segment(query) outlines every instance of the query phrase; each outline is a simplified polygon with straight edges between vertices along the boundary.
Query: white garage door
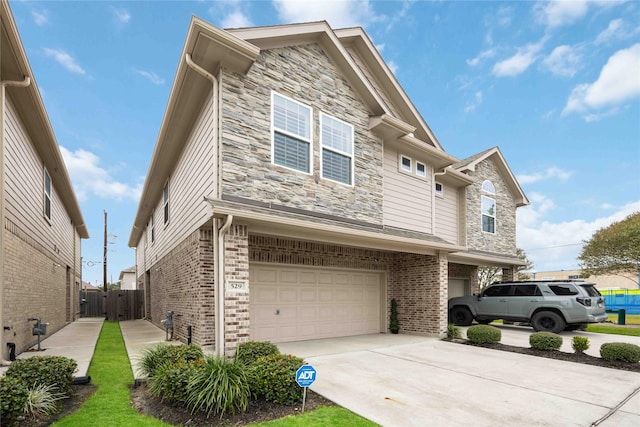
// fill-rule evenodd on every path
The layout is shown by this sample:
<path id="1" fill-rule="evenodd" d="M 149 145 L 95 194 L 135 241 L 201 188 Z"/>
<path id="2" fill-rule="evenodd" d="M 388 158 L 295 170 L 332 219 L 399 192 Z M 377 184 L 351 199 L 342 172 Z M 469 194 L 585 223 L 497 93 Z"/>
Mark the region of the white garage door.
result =
<path id="1" fill-rule="evenodd" d="M 449 279 L 448 284 L 448 298 L 458 297 L 467 295 L 467 288 L 468 290 L 467 280 L 461 279 Z"/>
<path id="2" fill-rule="evenodd" d="M 262 341 L 281 342 L 355 335 L 377 333 L 381 330 L 380 322 L 382 273 L 373 272 L 361 272 L 290 267 L 251 265 L 250 270 L 250 332 L 252 340 Z"/>

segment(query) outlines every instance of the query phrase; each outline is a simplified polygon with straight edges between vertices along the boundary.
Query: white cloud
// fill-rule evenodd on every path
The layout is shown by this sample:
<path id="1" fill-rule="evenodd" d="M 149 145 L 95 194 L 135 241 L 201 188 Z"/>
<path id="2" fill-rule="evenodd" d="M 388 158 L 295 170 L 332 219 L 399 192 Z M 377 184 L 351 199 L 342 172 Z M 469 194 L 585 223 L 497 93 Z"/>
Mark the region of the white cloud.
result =
<path id="1" fill-rule="evenodd" d="M 538 21 L 542 23 L 549 28 L 556 28 L 562 26 L 571 24 L 579 20 L 585 16 L 588 10 L 588 2 L 583 0 L 553 0 L 551 1 L 539 1 L 534 7 L 534 13 Z"/>
<path id="2" fill-rule="evenodd" d="M 519 75 L 525 71 L 537 60 L 538 54 L 548 39 L 545 35 L 538 43 L 530 43 L 519 48 L 513 56 L 505 60 L 499 62 L 494 65 L 492 72 L 495 76 L 502 77 Z"/>
<path id="3" fill-rule="evenodd" d="M 32 9 L 31 14 L 37 26 L 42 26 L 48 23 L 49 19 L 49 13 L 47 10 L 41 9 L 43 10 L 33 10 Z"/>
<path id="4" fill-rule="evenodd" d="M 554 202 L 538 193 L 531 197 L 533 205 L 518 209 L 517 218 L 517 246 L 523 249 L 534 264 L 533 271 L 546 271 L 574 269 L 580 268 L 577 258 L 581 251 L 583 241 L 588 239 L 599 229 L 610 225 L 625 218 L 629 215 L 640 210 L 640 200 L 629 203 L 623 206 L 616 207 L 613 213 L 590 221 L 582 219 L 563 221 L 555 223 L 547 219 L 554 207 Z M 608 204 L 607 209 L 612 211 L 612 206 Z"/>
<path id="5" fill-rule="evenodd" d="M 134 186 L 125 183 L 119 182 L 112 177 L 110 172 L 99 165 L 100 161 L 99 157 L 88 151 L 81 149 L 72 152 L 60 145 L 60 149 L 74 186 L 74 189 L 79 200 L 85 200 L 91 195 L 97 196 L 104 199 L 111 199 L 119 201 L 126 200 L 137 202 L 139 200 L 142 190 L 142 184 L 139 183 Z"/>
<path id="6" fill-rule="evenodd" d="M 543 67 L 545 68 L 555 75 L 566 77 L 573 77 L 577 71 L 581 68 L 582 62 L 582 57 L 577 49 L 567 45 L 556 46 L 549 56 L 544 59 L 542 63 Z"/>
<path id="7" fill-rule="evenodd" d="M 570 171 L 566 171 L 556 167 L 550 167 L 543 171 L 532 174 L 518 174 L 517 179 L 520 184 L 529 184 L 545 180 L 554 179 L 558 179 L 562 181 L 565 181 L 571 177 L 573 173 Z"/>
<path id="8" fill-rule="evenodd" d="M 483 99 L 483 95 L 482 91 L 478 91 L 474 94 L 474 98 L 465 105 L 464 112 L 469 113 L 473 112 L 475 111 L 477 107 L 481 105 Z"/>
<path id="9" fill-rule="evenodd" d="M 131 16 L 130 12 L 125 9 L 121 8 L 111 7 L 114 16 L 118 23 L 122 24 L 126 24 L 130 21 L 131 17 Z"/>
<path id="10" fill-rule="evenodd" d="M 595 44 L 601 44 L 606 42 L 616 37 L 623 25 L 623 19 L 615 19 L 610 22 L 607 28 L 600 33 L 595 40 Z"/>
<path id="11" fill-rule="evenodd" d="M 227 15 L 223 20 L 222 23 L 223 28 L 236 28 L 249 27 L 253 25 L 250 19 L 240 11 L 236 10 Z"/>
<path id="12" fill-rule="evenodd" d="M 146 78 L 154 84 L 157 85 L 163 85 L 166 81 L 163 79 L 155 73 L 153 72 L 143 70 L 135 69 L 134 72 Z"/>
<path id="13" fill-rule="evenodd" d="M 72 56 L 63 50 L 59 49 L 45 48 L 43 50 L 46 56 L 52 58 L 61 65 L 69 71 L 77 74 L 84 75 L 86 74 L 85 70 L 80 66 Z"/>
<path id="14" fill-rule="evenodd" d="M 495 48 L 491 48 L 491 49 L 486 50 L 479 53 L 476 57 L 471 59 L 467 59 L 466 62 L 468 65 L 473 67 L 478 65 L 481 62 L 486 59 L 489 59 L 495 56 L 496 52 Z"/>
<path id="15" fill-rule="evenodd" d="M 619 50 L 612 55 L 602 69 L 597 80 L 591 84 L 587 83 L 576 86 L 571 93 L 562 114 L 574 112 L 585 112 L 589 110 L 618 106 L 626 101 L 640 96 L 640 81 L 638 77 L 640 69 L 640 42 L 626 49 Z"/>
<path id="16" fill-rule="evenodd" d="M 386 62 L 388 66 L 389 67 L 394 75 L 396 75 L 399 68 L 399 66 L 394 61 L 390 60 Z"/>
<path id="17" fill-rule="evenodd" d="M 300 22 L 327 20 L 333 28 L 337 28 L 357 26 L 365 26 L 369 23 L 382 21 L 383 17 L 377 16 L 374 11 L 369 0 L 327 0 L 323 1 L 313 0 L 309 1 L 291 0 L 274 0 L 274 5 L 281 20 L 289 23 Z"/>

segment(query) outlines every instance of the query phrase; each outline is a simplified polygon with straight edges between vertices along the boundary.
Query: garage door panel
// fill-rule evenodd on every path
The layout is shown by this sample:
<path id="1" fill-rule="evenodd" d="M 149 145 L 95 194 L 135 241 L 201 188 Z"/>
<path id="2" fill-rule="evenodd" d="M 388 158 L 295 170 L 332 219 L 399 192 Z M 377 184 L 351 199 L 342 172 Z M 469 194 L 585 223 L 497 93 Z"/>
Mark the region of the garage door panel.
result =
<path id="1" fill-rule="evenodd" d="M 353 335 L 380 332 L 382 277 L 380 273 L 354 272 L 342 270 L 318 269 L 270 266 L 250 266 L 251 290 L 250 320 L 251 324 L 251 339 L 279 342 Z M 277 277 L 277 283 L 272 282 Z"/>

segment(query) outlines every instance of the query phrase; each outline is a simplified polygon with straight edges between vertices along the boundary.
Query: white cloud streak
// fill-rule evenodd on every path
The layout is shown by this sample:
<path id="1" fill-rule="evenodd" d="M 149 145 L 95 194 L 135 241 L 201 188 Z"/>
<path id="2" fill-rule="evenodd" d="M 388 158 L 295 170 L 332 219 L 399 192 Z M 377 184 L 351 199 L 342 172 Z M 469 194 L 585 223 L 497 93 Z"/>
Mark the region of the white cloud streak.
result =
<path id="1" fill-rule="evenodd" d="M 519 48 L 516 53 L 511 57 L 495 64 L 492 71 L 493 74 L 498 77 L 510 77 L 519 75 L 528 69 L 538 58 L 538 54 L 548 39 L 546 36 L 536 43 L 530 43 Z"/>
<path id="2" fill-rule="evenodd" d="M 76 74 L 85 75 L 86 71 L 82 68 L 70 54 L 63 50 L 59 49 L 47 48 L 43 49 L 45 55 L 53 59 L 69 71 Z"/>
<path id="3" fill-rule="evenodd" d="M 608 107 L 614 108 L 629 100 L 640 96 L 640 81 L 638 77 L 640 69 L 640 42 L 628 48 L 617 51 L 611 56 L 603 67 L 596 82 L 580 84 L 573 89 L 562 114 L 576 112 L 586 112 Z"/>
<path id="4" fill-rule="evenodd" d="M 103 199 L 109 199 L 119 201 L 131 201 L 136 202 L 139 200 L 142 190 L 142 183 L 132 187 L 128 184 L 119 182 L 113 177 L 109 171 L 100 166 L 100 158 L 93 153 L 80 149 L 73 152 L 60 145 L 60 149 L 74 186 L 74 189 L 79 200 L 85 201 L 90 194 L 97 196 Z"/>
<path id="5" fill-rule="evenodd" d="M 474 98 L 465 105 L 464 112 L 469 113 L 474 112 L 482 103 L 483 99 L 483 95 L 482 91 L 478 91 L 474 94 Z"/>
<path id="6" fill-rule="evenodd" d="M 326 20 L 334 28 L 338 28 L 356 26 L 365 26 L 370 23 L 383 21 L 384 18 L 376 15 L 369 0 L 355 0 L 351 1 L 341 0 L 331 0 L 321 1 L 313 0 L 309 1 L 289 0 L 274 0 L 274 5 L 281 20 L 289 23 Z"/>
<path id="7" fill-rule="evenodd" d="M 497 54 L 495 48 L 492 48 L 481 52 L 475 57 L 471 59 L 467 59 L 466 62 L 468 65 L 474 67 L 478 65 L 485 60 L 493 57 Z"/>
<path id="8" fill-rule="evenodd" d="M 566 171 L 556 167 L 551 167 L 543 171 L 532 174 L 518 174 L 517 179 L 520 184 L 529 184 L 551 179 L 558 179 L 562 181 L 565 181 L 571 177 L 573 173 L 570 171 Z"/>
<path id="9" fill-rule="evenodd" d="M 111 9 L 115 18 L 118 23 L 123 24 L 127 24 L 131 20 L 131 16 L 130 12 L 125 9 L 121 8 L 111 7 Z"/>
<path id="10" fill-rule="evenodd" d="M 582 57 L 578 49 L 567 45 L 562 45 L 557 47 L 542 61 L 542 66 L 553 74 L 558 76 L 569 77 L 573 77 L 577 71 L 582 67 Z"/>
<path id="11" fill-rule="evenodd" d="M 249 27 L 253 25 L 250 19 L 244 14 L 240 10 L 236 10 L 227 15 L 222 22 L 222 26 L 225 28 L 236 28 Z"/>
<path id="12" fill-rule="evenodd" d="M 551 29 L 571 24 L 579 20 L 585 16 L 588 10 L 588 5 L 587 1 L 581 0 L 554 0 L 552 1 L 539 1 L 534 7 L 534 13 L 538 21 L 542 23 L 546 26 Z"/>
<path id="13" fill-rule="evenodd" d="M 139 74 L 139 75 L 144 77 L 156 85 L 163 85 L 166 81 L 163 79 L 155 73 L 150 71 L 135 69 L 135 73 Z"/>
<path id="14" fill-rule="evenodd" d="M 49 20 L 49 13 L 47 10 L 41 9 L 43 10 L 32 10 L 31 13 L 33 19 L 36 25 L 41 26 L 43 26 L 47 24 Z"/>

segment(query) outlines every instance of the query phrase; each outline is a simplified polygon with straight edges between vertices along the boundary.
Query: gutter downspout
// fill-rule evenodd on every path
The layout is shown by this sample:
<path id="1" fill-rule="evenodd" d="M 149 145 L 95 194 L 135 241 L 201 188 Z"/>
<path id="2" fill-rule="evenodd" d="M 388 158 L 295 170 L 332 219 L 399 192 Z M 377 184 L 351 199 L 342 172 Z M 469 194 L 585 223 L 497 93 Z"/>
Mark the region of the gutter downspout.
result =
<path id="1" fill-rule="evenodd" d="M 5 359 L 6 346 L 4 342 L 4 277 L 4 241 L 5 219 L 5 187 L 4 166 L 5 116 L 6 86 L 20 87 L 25 88 L 31 84 L 31 78 L 27 76 L 21 81 L 4 81 L 0 82 L 0 366 L 6 366 L 12 363 Z"/>
<path id="2" fill-rule="evenodd" d="M 224 237 L 232 223 L 233 215 L 227 215 L 225 222 L 219 228 L 217 227 L 218 221 L 212 216 L 213 228 L 214 262 L 215 281 L 214 296 L 214 335 L 215 341 L 214 356 L 219 357 L 224 356 L 225 351 L 224 292 L 224 272 L 225 258 Z M 218 82 L 217 78 L 192 60 L 191 54 L 185 53 L 185 61 L 187 65 L 199 74 L 212 82 L 213 121 L 216 125 L 216 132 L 215 137 L 217 142 L 216 149 L 218 152 L 216 158 L 219 158 L 219 151 L 218 112 L 218 104 L 217 100 L 218 92 Z M 218 196 L 219 174 L 219 159 L 214 163 L 215 174 L 218 178 L 213 184 L 214 198 Z"/>

